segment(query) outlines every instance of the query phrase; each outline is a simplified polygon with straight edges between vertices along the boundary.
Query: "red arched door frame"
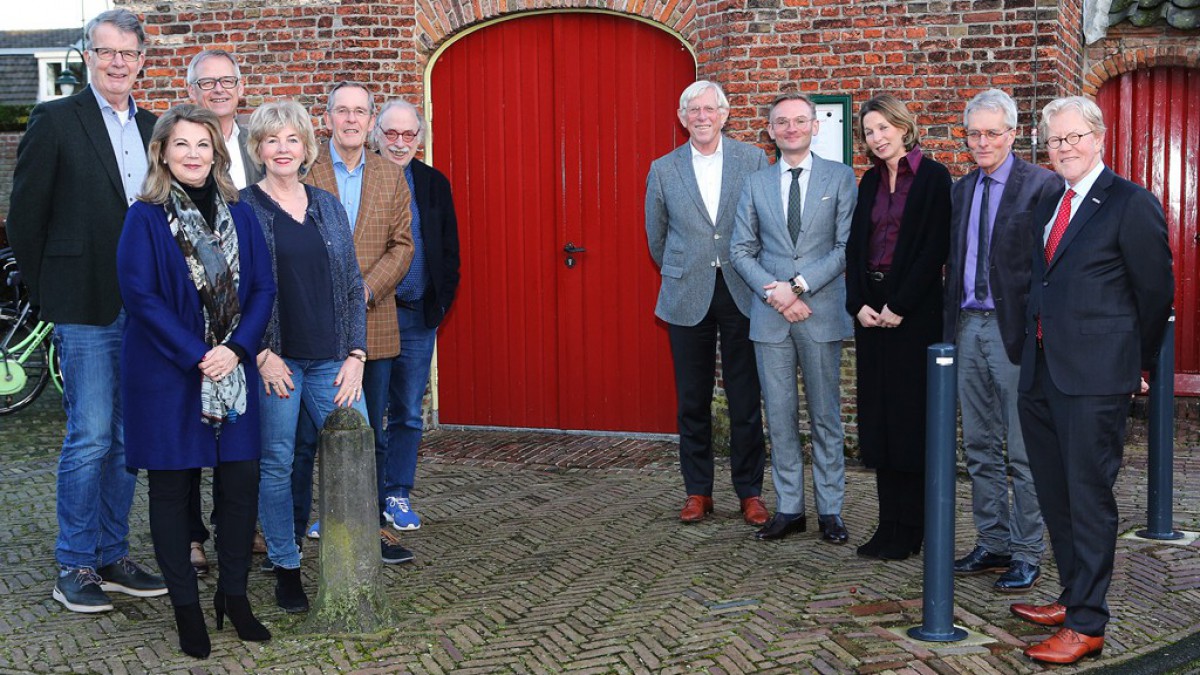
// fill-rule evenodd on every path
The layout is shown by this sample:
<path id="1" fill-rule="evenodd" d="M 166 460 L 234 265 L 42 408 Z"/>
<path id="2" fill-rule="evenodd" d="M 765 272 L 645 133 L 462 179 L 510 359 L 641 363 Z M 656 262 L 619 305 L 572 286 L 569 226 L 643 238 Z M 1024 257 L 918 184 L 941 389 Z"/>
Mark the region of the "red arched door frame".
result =
<path id="1" fill-rule="evenodd" d="M 1177 66 L 1160 66 L 1131 71 L 1115 77 L 1102 86 L 1096 97 L 1107 126 L 1104 161 L 1114 171 L 1147 188 L 1162 200 L 1173 254 L 1176 283 L 1175 364 L 1177 394 L 1200 395 L 1200 259 L 1198 253 L 1200 210 L 1200 109 L 1200 69 Z"/>
<path id="2" fill-rule="evenodd" d="M 438 337 L 438 416 L 440 423 L 508 427 L 668 433 L 675 431 L 675 396 L 666 330 L 652 314 L 660 279 L 646 248 L 643 211 L 646 176 L 650 162 L 685 141 L 674 114 L 680 91 L 695 78 L 695 56 L 677 36 L 644 21 L 610 12 L 558 11 L 525 15 L 493 23 L 459 37 L 436 55 L 428 77 L 430 128 L 436 140 L 432 160 L 451 180 L 460 223 L 462 281 L 455 305 Z"/>

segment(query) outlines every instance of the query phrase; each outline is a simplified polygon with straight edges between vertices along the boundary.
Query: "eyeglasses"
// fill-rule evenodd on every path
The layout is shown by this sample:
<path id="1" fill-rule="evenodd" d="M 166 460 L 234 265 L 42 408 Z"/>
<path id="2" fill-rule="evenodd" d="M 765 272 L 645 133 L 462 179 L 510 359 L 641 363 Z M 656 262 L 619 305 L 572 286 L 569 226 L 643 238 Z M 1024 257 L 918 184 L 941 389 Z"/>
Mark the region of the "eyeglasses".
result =
<path id="1" fill-rule="evenodd" d="M 353 108 L 349 108 L 345 106 L 338 106 L 332 109 L 332 114 L 336 117 L 343 118 L 347 118 L 351 116 L 358 117 L 367 117 L 371 114 L 367 109 L 359 107 Z"/>
<path id="2" fill-rule="evenodd" d="M 206 91 L 214 89 L 218 83 L 224 90 L 231 90 L 237 86 L 239 78 L 232 76 L 224 76 L 217 78 L 203 78 L 196 80 L 193 84 L 200 89 Z"/>
<path id="3" fill-rule="evenodd" d="M 99 47 L 90 49 L 100 61 L 108 62 L 113 60 L 116 55 L 120 54 L 122 60 L 127 63 L 135 63 L 142 57 L 143 53 L 137 50 L 117 50 L 110 48 Z"/>
<path id="4" fill-rule="evenodd" d="M 403 138 L 405 142 L 411 142 L 419 135 L 419 131 L 400 131 L 389 129 L 381 131 L 382 135 L 390 142 L 395 142 L 401 138 Z"/>
<path id="5" fill-rule="evenodd" d="M 785 129 L 791 126 L 802 129 L 810 125 L 814 120 L 805 117 L 789 118 L 785 118 L 781 117 L 771 121 L 771 124 L 778 129 Z"/>
<path id="6" fill-rule="evenodd" d="M 1064 137 L 1048 137 L 1045 142 L 1048 148 L 1053 149 L 1058 149 L 1062 146 L 1064 142 L 1068 145 L 1073 146 L 1077 145 L 1083 137 L 1087 136 L 1094 133 L 1093 130 L 1082 134 L 1078 133 L 1071 133 Z"/>
<path id="7" fill-rule="evenodd" d="M 996 141 L 1012 130 L 1011 128 L 1006 128 L 1002 130 L 970 131 L 966 133 L 967 142 L 970 144 L 977 144 L 984 136 L 990 141 Z"/>
<path id="8" fill-rule="evenodd" d="M 708 116 L 713 116 L 717 114 L 720 109 L 714 106 L 705 106 L 701 107 L 690 107 L 686 108 L 686 115 L 693 118 L 698 117 L 703 113 Z"/>

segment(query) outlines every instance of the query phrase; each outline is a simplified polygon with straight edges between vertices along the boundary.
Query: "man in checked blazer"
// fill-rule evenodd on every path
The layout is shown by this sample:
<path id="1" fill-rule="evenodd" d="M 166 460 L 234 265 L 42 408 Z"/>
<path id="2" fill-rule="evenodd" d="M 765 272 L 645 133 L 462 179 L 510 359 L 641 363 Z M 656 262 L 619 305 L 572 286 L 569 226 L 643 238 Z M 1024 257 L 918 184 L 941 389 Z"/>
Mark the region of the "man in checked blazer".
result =
<path id="1" fill-rule="evenodd" d="M 765 459 L 757 370 L 749 332 L 748 314 L 755 295 L 730 267 L 729 246 L 737 200 L 745 177 L 766 165 L 764 153 L 756 147 L 724 137 L 721 132 L 729 111 L 728 101 L 718 84 L 701 80 L 687 87 L 681 97 L 677 116 L 690 135 L 690 142 L 653 162 L 647 180 L 645 216 L 649 250 L 663 277 L 655 314 L 668 324 L 677 392 L 681 466 L 687 497 L 679 518 L 686 523 L 701 521 L 712 510 L 713 466 L 711 405 L 715 375 L 715 356 L 719 332 L 723 375 L 730 419 L 730 457 L 732 480 L 746 522 L 758 527 L 770 518 L 760 496 Z"/>
<path id="2" fill-rule="evenodd" d="M 392 361 L 400 350 L 400 338 L 394 299 L 395 288 L 410 266 L 414 250 L 411 228 L 410 193 L 403 171 L 377 154 L 366 150 L 366 141 L 374 126 L 375 97 L 362 85 L 345 81 L 334 86 L 328 94 L 324 119 L 332 134 L 328 146 L 322 147 L 304 182 L 335 194 L 346 209 L 352 229 L 367 302 L 367 359 L 363 374 L 363 393 L 375 441 L 376 467 L 380 520 L 383 527 L 384 495 L 382 491 L 388 437 L 384 428 Z M 312 464 L 318 439 L 313 422 L 301 415 L 293 471 L 293 497 L 298 538 L 306 529 L 312 494 Z M 384 541 L 384 563 L 408 562 L 413 556 L 394 541 Z"/>
<path id="3" fill-rule="evenodd" d="M 854 172 L 849 166 L 821 158 L 810 152 L 812 137 L 820 132 L 814 103 L 802 94 L 791 92 L 777 96 L 770 110 L 768 131 L 781 153 L 780 161 L 747 178 L 737 210 L 730 255 L 733 266 L 757 296 L 750 307 L 750 336 L 754 343 L 772 443 L 773 479 L 777 495 L 777 510 L 771 521 L 755 534 L 758 539 L 777 539 L 806 529 L 802 444 L 800 437 L 796 369 L 801 368 L 812 437 L 814 498 L 822 541 L 840 545 L 849 539 L 841 515 L 844 492 L 844 438 L 839 381 L 842 341 L 853 333 L 850 317 L 845 311 L 845 248 L 857 195 Z"/>

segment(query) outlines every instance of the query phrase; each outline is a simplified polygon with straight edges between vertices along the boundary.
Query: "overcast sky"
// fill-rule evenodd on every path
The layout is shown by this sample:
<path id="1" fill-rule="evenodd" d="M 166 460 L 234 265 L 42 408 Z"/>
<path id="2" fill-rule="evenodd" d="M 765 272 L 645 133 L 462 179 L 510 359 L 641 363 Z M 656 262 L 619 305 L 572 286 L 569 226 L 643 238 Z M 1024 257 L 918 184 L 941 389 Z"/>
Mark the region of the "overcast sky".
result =
<path id="1" fill-rule="evenodd" d="M 3 0 L 4 8 L 0 13 L 0 30 L 17 30 L 67 28 L 81 28 L 86 21 L 102 11 L 113 6 L 112 0 Z"/>

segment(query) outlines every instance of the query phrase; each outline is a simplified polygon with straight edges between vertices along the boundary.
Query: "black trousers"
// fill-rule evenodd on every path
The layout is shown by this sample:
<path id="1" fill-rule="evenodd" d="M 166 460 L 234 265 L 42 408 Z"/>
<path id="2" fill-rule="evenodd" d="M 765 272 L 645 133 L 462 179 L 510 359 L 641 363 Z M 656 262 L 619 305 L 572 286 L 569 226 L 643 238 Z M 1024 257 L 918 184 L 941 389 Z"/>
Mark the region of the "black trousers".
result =
<path id="1" fill-rule="evenodd" d="M 195 572 L 190 563 L 190 532 L 192 492 L 198 491 L 199 468 L 179 470 L 148 470 L 150 528 L 157 562 L 162 573 L 173 605 L 180 606 L 192 604 L 200 600 Z M 258 460 L 223 462 L 219 465 L 222 480 L 214 485 L 214 502 L 218 504 L 215 536 L 219 570 L 218 589 L 227 595 L 245 595 L 251 558 L 251 550 L 257 516 L 259 475 Z"/>
<path id="2" fill-rule="evenodd" d="M 192 542 L 204 543 L 209 539 L 210 533 L 205 524 L 201 503 L 201 492 L 200 488 L 201 478 L 201 473 L 198 471 L 193 474 L 193 484 L 190 496 L 190 516 L 189 520 L 190 538 Z M 214 466 L 212 479 L 214 492 L 218 491 L 219 472 Z M 209 522 L 215 523 L 217 516 L 215 502 Z"/>
<path id="3" fill-rule="evenodd" d="M 925 485 L 923 473 L 883 468 L 878 468 L 876 472 L 877 490 L 880 523 L 891 522 L 914 528 L 923 529 L 924 515 L 924 501 Z"/>
<path id="4" fill-rule="evenodd" d="M 711 303 L 707 315 L 695 326 L 668 325 L 677 393 L 677 417 L 680 440 L 680 464 L 687 494 L 711 496 L 713 488 L 713 462 L 711 406 L 715 381 L 715 358 L 719 333 L 724 387 L 727 397 L 730 422 L 731 480 L 739 499 L 760 495 L 765 464 L 765 444 L 761 411 L 761 393 L 753 344 L 749 338 L 749 320 L 737 307 L 724 281 L 722 274 L 718 273 Z"/>
<path id="5" fill-rule="evenodd" d="M 1066 627 L 1089 636 L 1103 636 L 1110 614 L 1105 597 L 1112 577 L 1118 526 L 1118 513 L 1113 488 L 1120 467 L 1130 402 L 1130 395 L 1085 396 L 1067 395 L 1056 387 L 1046 365 L 1044 353 L 1039 350 L 1035 363 L 1035 374 L 1031 390 L 1019 394 L 1019 415 L 1038 499 L 1049 535 L 1063 589 L 1058 600 L 1067 607 Z"/>

